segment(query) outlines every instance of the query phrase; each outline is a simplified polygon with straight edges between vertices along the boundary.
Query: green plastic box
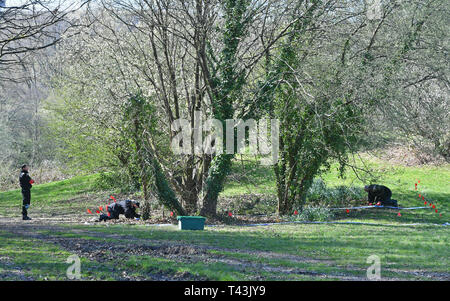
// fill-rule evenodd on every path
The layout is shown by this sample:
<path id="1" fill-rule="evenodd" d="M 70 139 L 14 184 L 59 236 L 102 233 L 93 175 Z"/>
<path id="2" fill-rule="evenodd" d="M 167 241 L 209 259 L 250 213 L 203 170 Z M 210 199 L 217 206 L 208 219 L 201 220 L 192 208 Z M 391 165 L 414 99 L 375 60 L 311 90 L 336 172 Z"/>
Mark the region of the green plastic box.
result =
<path id="1" fill-rule="evenodd" d="M 197 216 L 179 216 L 177 217 L 179 230 L 204 230 L 205 221 L 206 219 L 205 217 Z"/>

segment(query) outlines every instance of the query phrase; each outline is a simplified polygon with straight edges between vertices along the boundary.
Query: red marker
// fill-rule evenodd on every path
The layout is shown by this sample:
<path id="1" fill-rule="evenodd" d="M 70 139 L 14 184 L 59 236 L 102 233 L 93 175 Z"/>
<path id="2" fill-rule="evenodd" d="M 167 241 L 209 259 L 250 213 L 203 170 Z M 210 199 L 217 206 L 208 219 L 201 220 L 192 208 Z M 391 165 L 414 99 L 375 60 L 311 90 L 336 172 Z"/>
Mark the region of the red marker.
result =
<path id="1" fill-rule="evenodd" d="M 294 215 L 298 215 L 298 211 L 296 209 L 294 212 Z"/>
<path id="2" fill-rule="evenodd" d="M 102 205 L 101 207 L 100 205 L 99 210 L 102 211 L 103 209 Z"/>
<path id="3" fill-rule="evenodd" d="M 425 200 L 424 196 L 422 196 L 422 199 Z"/>
<path id="4" fill-rule="evenodd" d="M 418 183 L 420 183 L 420 180 L 418 180 Z"/>
<path id="5" fill-rule="evenodd" d="M 174 214 L 173 212 L 170 212 L 170 213 L 171 218 Z"/>
<path id="6" fill-rule="evenodd" d="M 230 217 L 232 217 L 232 212 L 229 212 L 228 215 Z"/>
<path id="7" fill-rule="evenodd" d="M 108 217 L 112 216 L 111 215 L 110 212 L 107 213 Z"/>
<path id="8" fill-rule="evenodd" d="M 427 205 L 427 201 L 425 201 L 424 204 Z"/>
<path id="9" fill-rule="evenodd" d="M 349 213 L 351 211 L 348 209 L 346 209 L 346 212 Z"/>
<path id="10" fill-rule="evenodd" d="M 434 210 L 436 208 L 434 204 L 432 207 Z"/>
<path id="11" fill-rule="evenodd" d="M 398 212 L 398 216 L 401 217 L 402 216 L 400 212 Z"/>
<path id="12" fill-rule="evenodd" d="M 34 180 L 29 180 L 31 181 L 28 183 L 33 184 L 36 182 Z"/>
<path id="13" fill-rule="evenodd" d="M 380 206 L 382 204 L 379 202 L 378 201 L 377 206 Z"/>
<path id="14" fill-rule="evenodd" d="M 419 196 L 420 199 L 422 197 L 420 193 Z"/>
<path id="15" fill-rule="evenodd" d="M 87 213 L 92 214 L 91 210 L 89 209 L 87 209 Z"/>
<path id="16" fill-rule="evenodd" d="M 110 196 L 111 199 L 115 202 L 116 202 L 116 200 L 114 196 Z"/>
<path id="17" fill-rule="evenodd" d="M 97 214 L 101 214 L 100 213 L 97 209 L 96 212 Z"/>
<path id="18" fill-rule="evenodd" d="M 372 206 L 372 203 L 369 203 L 369 206 Z"/>
<path id="19" fill-rule="evenodd" d="M 438 209 L 436 209 L 435 212 L 438 213 Z"/>

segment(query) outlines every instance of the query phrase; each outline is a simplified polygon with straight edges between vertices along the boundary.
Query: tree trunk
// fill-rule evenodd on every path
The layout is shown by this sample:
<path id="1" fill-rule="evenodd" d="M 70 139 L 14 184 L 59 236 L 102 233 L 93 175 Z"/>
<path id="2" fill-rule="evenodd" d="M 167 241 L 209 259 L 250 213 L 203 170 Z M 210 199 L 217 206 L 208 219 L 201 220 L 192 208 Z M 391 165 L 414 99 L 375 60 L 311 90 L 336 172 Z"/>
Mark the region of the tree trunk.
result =
<path id="1" fill-rule="evenodd" d="M 203 206 L 201 211 L 201 215 L 208 216 L 216 217 L 217 202 L 219 194 L 223 189 L 225 179 L 229 172 L 231 168 L 232 161 L 233 155 L 227 154 L 223 154 L 216 157 L 212 160 L 211 165 L 209 169 L 209 173 L 208 177 L 206 181 L 206 192 L 205 196 L 203 200 Z"/>

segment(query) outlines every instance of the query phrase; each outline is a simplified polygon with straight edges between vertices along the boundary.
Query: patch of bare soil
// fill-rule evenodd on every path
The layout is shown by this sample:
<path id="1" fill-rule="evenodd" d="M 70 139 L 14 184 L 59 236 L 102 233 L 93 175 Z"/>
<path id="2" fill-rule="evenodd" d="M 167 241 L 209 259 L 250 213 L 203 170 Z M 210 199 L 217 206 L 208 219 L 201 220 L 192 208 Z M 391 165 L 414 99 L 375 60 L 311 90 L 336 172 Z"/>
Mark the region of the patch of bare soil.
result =
<path id="1" fill-rule="evenodd" d="M 33 278 L 25 275 L 25 274 L 20 267 L 14 264 L 9 257 L 0 257 L 0 269 L 5 271 L 0 271 L 0 281 L 8 280 L 12 280 L 29 281 L 34 280 Z"/>

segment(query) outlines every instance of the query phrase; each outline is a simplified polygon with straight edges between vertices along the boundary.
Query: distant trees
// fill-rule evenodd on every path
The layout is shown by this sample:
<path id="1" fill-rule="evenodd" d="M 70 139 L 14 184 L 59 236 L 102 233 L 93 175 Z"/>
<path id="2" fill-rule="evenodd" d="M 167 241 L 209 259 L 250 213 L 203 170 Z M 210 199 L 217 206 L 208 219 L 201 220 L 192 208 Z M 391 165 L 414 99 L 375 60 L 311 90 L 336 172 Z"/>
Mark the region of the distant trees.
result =
<path id="1" fill-rule="evenodd" d="M 50 140 L 42 139 L 46 131 L 46 123 L 42 116 L 41 106 L 42 102 L 48 95 L 46 65 L 46 60 L 52 49 L 62 38 L 66 29 L 77 24 L 73 15 L 85 2 L 72 3 L 68 1 L 21 1 L 20 5 L 11 5 L 6 1 L 2 1 L 0 9 L 0 146 L 0 166 L 7 169 L 10 164 L 16 166 L 24 163 L 37 164 L 51 157 L 52 148 Z"/>
<path id="2" fill-rule="evenodd" d="M 401 10 L 396 11 L 390 21 L 392 26 L 400 30 L 389 32 L 390 38 L 403 39 L 403 51 L 398 54 L 396 71 L 386 89 L 386 96 L 376 108 L 378 119 L 375 125 L 380 131 L 398 133 L 393 137 L 398 141 L 415 146 L 419 152 L 443 156 L 450 163 L 450 83 L 449 78 L 450 62 L 448 58 L 450 41 L 448 16 L 450 11 L 447 1 L 437 0 L 416 2 L 408 4 L 404 3 Z M 405 30 L 411 28 L 409 33 Z"/>
<path id="3" fill-rule="evenodd" d="M 9 81 L 20 81 L 26 74 L 16 67 L 25 63 L 26 56 L 46 48 L 53 46 L 61 40 L 64 33 L 67 28 L 76 25 L 73 14 L 81 7 L 91 0 L 87 0 L 76 3 L 69 1 L 59 1 L 59 2 L 43 0 L 37 1 L 25 1 L 19 6 L 8 5 L 7 1 L 3 1 L 0 11 L 0 79 L 2 82 Z"/>
<path id="4" fill-rule="evenodd" d="M 47 113 L 43 108 L 43 101 L 50 93 L 48 85 L 49 76 L 48 71 L 48 57 L 54 55 L 55 47 L 61 40 L 68 28 L 72 28 L 72 34 L 76 33 L 73 27 L 78 25 L 76 13 L 81 6 L 90 1 L 14 1 L 16 2 L 1 0 L 0 5 L 0 190 L 13 188 L 17 187 L 17 170 L 24 163 L 32 165 L 34 177 L 39 182 L 56 180 L 68 173 L 56 162 L 56 149 L 55 140 L 51 137 L 47 121 Z"/>

